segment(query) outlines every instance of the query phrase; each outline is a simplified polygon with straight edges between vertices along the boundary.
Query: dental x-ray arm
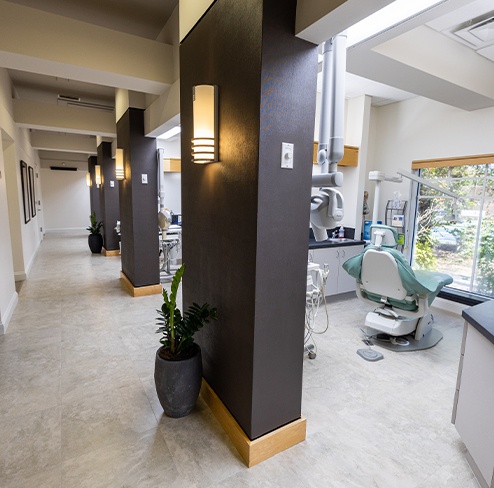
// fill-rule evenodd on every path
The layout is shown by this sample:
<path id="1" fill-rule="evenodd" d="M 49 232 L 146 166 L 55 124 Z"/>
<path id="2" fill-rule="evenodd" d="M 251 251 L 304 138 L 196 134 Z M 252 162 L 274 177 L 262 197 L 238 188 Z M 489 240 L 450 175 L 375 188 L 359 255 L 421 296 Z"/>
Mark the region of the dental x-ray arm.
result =
<path id="1" fill-rule="evenodd" d="M 310 220 L 316 241 L 322 241 L 328 239 L 327 230 L 334 227 L 342 220 L 344 213 L 344 202 L 342 193 L 334 187 L 341 187 L 343 183 L 343 174 L 337 171 L 337 164 L 343 156 L 344 150 L 344 125 L 346 58 L 346 32 L 326 41 L 323 45 L 322 80 L 321 115 L 319 131 L 319 139 L 317 161 L 321 169 L 321 173 L 312 176 L 312 186 L 320 189 L 320 193 L 312 196 L 311 201 Z"/>

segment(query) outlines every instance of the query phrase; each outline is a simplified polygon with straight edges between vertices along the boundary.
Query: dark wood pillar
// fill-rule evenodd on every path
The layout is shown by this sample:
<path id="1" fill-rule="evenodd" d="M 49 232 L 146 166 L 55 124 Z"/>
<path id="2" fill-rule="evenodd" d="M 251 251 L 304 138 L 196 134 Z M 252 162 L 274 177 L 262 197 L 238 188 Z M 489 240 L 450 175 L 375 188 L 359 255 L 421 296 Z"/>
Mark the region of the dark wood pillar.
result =
<path id="1" fill-rule="evenodd" d="M 119 189 L 118 182 L 115 175 L 115 161 L 112 157 L 112 150 L 110 142 L 102 142 L 97 149 L 97 159 L 98 163 L 101 167 L 102 181 L 100 188 L 100 205 L 103 224 L 103 233 L 104 247 L 106 251 L 119 250 L 119 245 L 118 236 L 115 230 L 116 222 L 119 218 Z"/>
<path id="2" fill-rule="evenodd" d="M 88 170 L 90 174 L 91 184 L 89 189 L 90 193 L 90 206 L 91 214 L 95 211 L 97 221 L 102 221 L 102 216 L 100 202 L 100 191 L 99 187 L 95 184 L 95 166 L 98 164 L 96 156 L 90 156 L 88 159 Z M 89 216 L 88 218 L 88 227 L 89 225 Z"/>
<path id="3" fill-rule="evenodd" d="M 194 301 L 201 303 L 206 301 L 218 308 L 219 321 L 205 327 L 198 336 L 203 355 L 205 378 L 250 439 L 255 439 L 301 417 L 304 322 L 313 141 L 316 99 L 317 47 L 294 36 L 296 1 L 258 0 L 247 2 L 232 0 L 217 0 L 180 45 L 181 90 L 183 258 L 186 268 L 183 285 L 184 309 Z M 192 113 L 192 87 L 199 84 L 213 84 L 219 87 L 219 163 L 200 165 L 191 163 Z M 294 143 L 294 169 L 281 169 L 281 142 Z"/>
<path id="4" fill-rule="evenodd" d="M 118 147 L 123 149 L 125 180 L 119 181 L 121 233 L 121 250 L 122 272 L 135 288 L 160 284 L 159 265 L 159 232 L 158 221 L 157 156 L 156 139 L 144 137 L 144 111 L 136 108 L 129 108 L 117 123 L 117 139 Z M 142 182 L 144 177 L 148 183 Z"/>

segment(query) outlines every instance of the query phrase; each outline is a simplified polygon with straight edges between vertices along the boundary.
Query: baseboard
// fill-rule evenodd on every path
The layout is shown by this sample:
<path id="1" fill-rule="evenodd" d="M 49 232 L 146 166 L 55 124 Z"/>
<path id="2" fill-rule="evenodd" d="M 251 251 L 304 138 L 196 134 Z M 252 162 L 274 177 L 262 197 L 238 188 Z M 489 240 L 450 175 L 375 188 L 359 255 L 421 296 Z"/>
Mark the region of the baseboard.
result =
<path id="1" fill-rule="evenodd" d="M 44 232 L 48 234 L 51 233 L 73 232 L 76 231 L 84 231 L 88 230 L 84 227 L 71 227 L 67 228 L 46 228 Z"/>
<path id="2" fill-rule="evenodd" d="M 18 293 L 14 292 L 4 315 L 0 317 L 0 336 L 6 333 L 8 326 L 18 302 Z"/>
<path id="3" fill-rule="evenodd" d="M 104 256 L 111 257 L 116 256 L 120 256 L 120 251 L 119 249 L 115 250 L 108 250 L 103 247 L 102 249 L 102 253 Z"/>
<path id="4" fill-rule="evenodd" d="M 466 450 L 464 454 L 467 461 L 477 481 L 482 488 L 489 488 L 489 485 L 482 475 L 482 474 L 476 463 L 468 450 Z M 491 488 L 493 486 L 491 482 Z M 493 478 L 494 480 L 494 476 L 493 474 Z"/>
<path id="5" fill-rule="evenodd" d="M 163 289 L 161 284 L 150 285 L 138 287 L 135 287 L 124 273 L 125 272 L 121 271 L 120 277 L 123 288 L 133 297 L 145 296 L 157 294 L 161 294 Z"/>
<path id="6" fill-rule="evenodd" d="M 306 419 L 302 417 L 254 440 L 250 440 L 225 406 L 206 381 L 203 378 L 201 389 L 201 396 L 209 407 L 229 437 L 247 466 L 250 468 L 283 451 L 305 440 L 306 436 Z"/>
<path id="7" fill-rule="evenodd" d="M 468 306 L 460 303 L 455 302 L 438 297 L 436 297 L 432 303 L 430 308 L 433 309 L 435 308 L 448 313 L 456 315 L 461 316 L 462 310 L 469 307 Z"/>
<path id="8" fill-rule="evenodd" d="M 25 272 L 26 276 L 25 280 L 26 279 L 28 278 L 33 266 L 38 253 L 40 248 L 41 241 L 39 241 L 35 250 L 27 266 Z"/>
<path id="9" fill-rule="evenodd" d="M 27 276 L 25 272 L 14 272 L 14 279 L 16 282 L 21 281 L 25 281 L 27 278 Z"/>

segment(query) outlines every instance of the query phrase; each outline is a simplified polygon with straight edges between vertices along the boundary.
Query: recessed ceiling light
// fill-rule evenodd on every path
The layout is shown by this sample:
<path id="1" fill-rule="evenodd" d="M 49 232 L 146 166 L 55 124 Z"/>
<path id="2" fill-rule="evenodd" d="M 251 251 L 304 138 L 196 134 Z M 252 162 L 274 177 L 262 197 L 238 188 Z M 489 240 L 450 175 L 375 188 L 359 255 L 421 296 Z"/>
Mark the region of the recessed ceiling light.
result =
<path id="1" fill-rule="evenodd" d="M 443 3 L 448 0 L 397 0 L 355 24 L 347 29 L 347 47 L 353 46 L 376 35 L 404 22 L 405 21 L 441 3 Z"/>
<path id="2" fill-rule="evenodd" d="M 165 132 L 161 135 L 156 138 L 160 139 L 167 140 L 173 137 L 181 132 L 181 128 L 180 126 L 176 126 L 172 128 Z"/>

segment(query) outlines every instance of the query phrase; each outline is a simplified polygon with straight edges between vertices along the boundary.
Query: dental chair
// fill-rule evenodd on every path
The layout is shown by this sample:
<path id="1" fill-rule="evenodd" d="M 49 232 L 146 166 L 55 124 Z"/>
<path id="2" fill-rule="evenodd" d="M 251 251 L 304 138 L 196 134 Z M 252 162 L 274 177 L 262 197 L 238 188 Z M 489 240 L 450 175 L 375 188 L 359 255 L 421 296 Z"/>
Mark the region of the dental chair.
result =
<path id="1" fill-rule="evenodd" d="M 366 315 L 365 325 L 377 333 L 373 338 L 380 339 L 395 345 L 408 345 L 415 341 L 414 350 L 435 346 L 442 338 L 442 334 L 432 327 L 433 319 L 429 306 L 442 288 L 453 281 L 451 276 L 443 273 L 427 271 L 414 271 L 396 248 L 398 239 L 396 230 L 388 225 L 371 225 L 371 244 L 359 255 L 349 259 L 343 264 L 343 268 L 356 280 L 357 297 L 377 307 Z"/>

